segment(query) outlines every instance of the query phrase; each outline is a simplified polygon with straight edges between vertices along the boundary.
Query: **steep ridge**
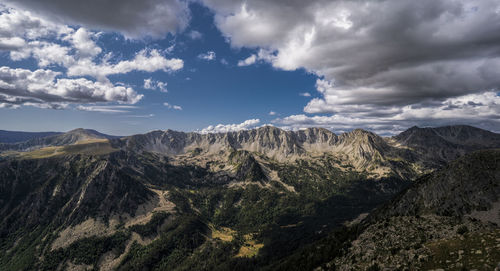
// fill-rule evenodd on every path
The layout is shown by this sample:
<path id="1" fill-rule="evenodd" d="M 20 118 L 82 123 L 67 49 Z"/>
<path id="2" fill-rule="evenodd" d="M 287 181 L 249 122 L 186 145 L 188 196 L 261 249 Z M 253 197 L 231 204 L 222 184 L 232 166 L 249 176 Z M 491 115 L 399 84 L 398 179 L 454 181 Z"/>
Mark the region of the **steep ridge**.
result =
<path id="1" fill-rule="evenodd" d="M 394 199 L 372 213 L 355 228 L 360 232 L 344 255 L 335 259 L 322 268 L 326 269 L 345 270 L 374 268 L 383 270 L 410 269 L 428 269 L 445 268 L 450 270 L 473 269 L 492 270 L 500 261 L 498 249 L 500 242 L 500 150 L 485 150 L 466 155 L 435 172 L 421 177 L 410 187 Z"/>
<path id="2" fill-rule="evenodd" d="M 334 155 L 345 163 L 355 167 L 362 171 L 372 168 L 386 167 L 382 171 L 387 173 L 390 166 L 386 158 L 397 155 L 396 149 L 388 144 L 384 139 L 377 135 L 360 129 L 338 136 L 330 131 L 322 128 L 312 128 L 296 131 L 287 131 L 271 126 L 266 126 L 257 129 L 226 133 L 210 134 L 185 133 L 168 130 L 164 131 L 155 131 L 147 134 L 128 137 L 113 141 L 113 146 L 126 150 L 140 153 L 145 151 L 160 153 L 165 155 L 174 156 L 185 154 L 196 150 L 201 153 L 208 155 L 237 150 L 243 150 L 260 154 L 280 162 L 289 162 L 310 157 L 320 156 L 326 153 Z"/>
<path id="3" fill-rule="evenodd" d="M 237 150 L 243 150 L 262 155 L 280 162 L 292 162 L 298 159 L 309 159 L 327 154 L 335 157 L 342 164 L 353 167 L 360 172 L 364 171 L 379 177 L 392 175 L 410 179 L 424 172 L 428 172 L 440 167 L 461 155 L 476 150 L 500 147 L 500 135 L 469 126 L 454 126 L 438 128 L 422 128 L 414 127 L 392 138 L 383 138 L 373 133 L 360 129 L 339 135 L 322 128 L 312 128 L 296 131 L 287 131 L 271 126 L 266 126 L 260 128 L 235 132 L 210 134 L 186 133 L 169 130 L 165 131 L 156 131 L 142 135 L 136 135 L 112 141 L 113 146 L 125 150 L 139 153 L 144 152 L 154 152 L 173 157 L 191 152 L 195 150 L 202 155 L 217 155 Z"/>
<path id="4" fill-rule="evenodd" d="M 380 213 L 376 212 L 376 216 L 400 216 L 434 214 L 446 216 L 450 216 L 461 217 L 474 211 L 487 211 L 492 209 L 493 204 L 500 200 L 500 150 L 486 150 L 469 154 L 460 158 L 438 171 L 420 178 L 409 188 L 391 202 L 387 204 L 387 208 L 380 210 Z"/>
<path id="5" fill-rule="evenodd" d="M 65 133 L 53 135 L 45 137 L 40 137 L 34 138 L 24 142 L 8 144 L 0 144 L 0 152 L 5 151 L 30 151 L 46 147 L 53 146 L 61 146 L 75 144 L 81 142 L 86 142 L 94 140 L 102 140 L 116 138 L 118 137 L 114 136 L 106 135 L 90 129 L 84 129 L 80 128 Z"/>
<path id="6" fill-rule="evenodd" d="M 30 229 L 39 225 L 45 225 L 55 222 L 59 225 L 68 225 L 81 223 L 89 217 L 109 217 L 114 213 L 129 213 L 133 214 L 139 205 L 147 201 L 154 194 L 141 183 L 135 180 L 138 173 L 132 170 L 128 170 L 121 165 L 124 154 L 118 153 L 100 157 L 75 155 L 44 159 L 14 160 L 0 162 L 1 185 L 0 190 L 0 233 L 3 237 L 13 229 L 24 228 Z"/>
<path id="7" fill-rule="evenodd" d="M 379 136 L 361 129 L 356 129 L 354 131 L 340 135 L 339 140 L 334 149 L 334 151 L 347 154 L 351 160 L 356 161 L 353 163 L 359 167 L 366 168 L 378 160 L 380 163 L 391 151 L 392 147 L 388 145 L 386 141 Z"/>
<path id="8" fill-rule="evenodd" d="M 500 148 L 500 134 L 495 133 L 470 126 L 460 125 L 456 126 L 450 126 L 434 128 L 425 128 L 413 127 L 392 138 L 397 146 L 407 147 L 414 151 L 428 167 L 436 167 L 441 166 L 453 160 L 466 153 L 487 148 Z"/>

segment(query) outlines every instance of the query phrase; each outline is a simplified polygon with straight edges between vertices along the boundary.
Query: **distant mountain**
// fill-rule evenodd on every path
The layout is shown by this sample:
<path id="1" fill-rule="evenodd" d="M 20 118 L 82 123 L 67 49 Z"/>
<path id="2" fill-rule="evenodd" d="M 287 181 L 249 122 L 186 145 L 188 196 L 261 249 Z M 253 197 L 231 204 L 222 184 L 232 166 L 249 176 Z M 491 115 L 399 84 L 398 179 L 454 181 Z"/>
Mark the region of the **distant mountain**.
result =
<path id="1" fill-rule="evenodd" d="M 464 154 L 473 151 L 490 148 L 500 148 L 500 134 L 495 133 L 470 126 L 460 125 L 455 126 L 450 126 L 434 128 L 425 128 L 413 127 L 405 131 L 398 135 L 393 137 L 394 142 L 399 146 L 403 146 L 409 148 L 420 156 L 422 160 L 434 167 L 438 165 L 443 165 L 448 162 L 455 159 Z"/>
<path id="2" fill-rule="evenodd" d="M 60 133 L 43 137 L 38 137 L 22 142 L 7 144 L 0 144 L 0 151 L 30 151 L 46 147 L 53 146 L 61 146 L 74 144 L 80 142 L 87 142 L 93 140 L 97 140 L 118 138 L 119 137 L 103 134 L 94 130 L 88 129 L 84 129 L 80 128 L 64 133 Z"/>
<path id="3" fill-rule="evenodd" d="M 284 162 L 309 157 L 316 157 L 325 154 L 333 155 L 341 163 L 352 166 L 360 171 L 365 171 L 378 176 L 389 176 L 393 174 L 407 178 L 411 178 L 417 175 L 437 168 L 455 159 L 459 156 L 472 151 L 491 148 L 500 148 L 500 134 L 495 133 L 468 126 L 455 126 L 436 128 L 422 128 L 414 127 L 392 138 L 383 138 L 373 133 L 360 129 L 339 135 L 323 128 L 312 128 L 296 131 L 287 131 L 271 126 L 267 126 L 256 129 L 235 132 L 212 134 L 186 133 L 169 130 L 165 131 L 155 131 L 150 133 L 123 138 L 118 141 L 113 141 L 116 147 L 136 152 L 154 152 L 172 156 L 176 156 L 188 153 L 196 149 L 203 154 L 210 155 L 229 150 L 243 150 L 262 154 L 269 158 Z"/>
<path id="4" fill-rule="evenodd" d="M 45 137 L 54 135 L 61 134 L 60 132 L 28 132 L 14 131 L 10 131 L 0 130 L 0 143 L 15 143 L 27 141 L 32 139 Z"/>

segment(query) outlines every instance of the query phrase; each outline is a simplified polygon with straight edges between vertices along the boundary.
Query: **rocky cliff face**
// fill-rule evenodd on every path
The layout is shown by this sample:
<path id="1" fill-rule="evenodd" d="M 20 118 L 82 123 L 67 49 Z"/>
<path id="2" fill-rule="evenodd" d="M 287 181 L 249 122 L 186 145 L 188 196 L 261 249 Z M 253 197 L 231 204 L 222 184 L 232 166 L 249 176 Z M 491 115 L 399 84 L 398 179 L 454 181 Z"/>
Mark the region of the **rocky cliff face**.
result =
<path id="1" fill-rule="evenodd" d="M 113 146 L 135 152 L 154 152 L 172 156 L 182 155 L 196 150 L 203 154 L 210 155 L 237 150 L 242 150 L 260 154 L 272 159 L 282 162 L 288 162 L 309 157 L 320 156 L 326 153 L 334 155 L 340 160 L 361 170 L 365 170 L 369 168 L 389 167 L 386 158 L 395 154 L 394 147 L 390 146 L 383 138 L 367 131 L 358 130 L 338 136 L 330 131 L 322 128 L 313 128 L 297 131 L 285 131 L 269 125 L 258 129 L 236 132 L 213 134 L 183 133 L 169 130 L 165 131 L 157 131 L 142 135 L 137 135 L 113 141 Z"/>
<path id="2" fill-rule="evenodd" d="M 361 171 L 365 171 L 380 176 L 388 176 L 392 174 L 410 178 L 422 173 L 439 167 L 463 154 L 476 150 L 500 147 L 500 135 L 472 127 L 464 126 L 436 128 L 420 128 L 414 127 L 392 138 L 383 138 L 373 133 L 359 129 L 339 135 L 335 134 L 328 130 L 320 128 L 313 128 L 297 131 L 286 131 L 270 126 L 260 128 L 236 132 L 213 134 L 184 133 L 169 130 L 165 131 L 157 131 L 142 135 L 137 135 L 114 141 L 114 145 L 123 149 L 135 152 L 155 152 L 171 156 L 181 155 L 196 150 L 205 154 L 219 154 L 226 151 L 241 150 L 262 154 L 269 158 L 283 162 L 326 154 L 332 155 L 344 163 L 352 166 Z"/>

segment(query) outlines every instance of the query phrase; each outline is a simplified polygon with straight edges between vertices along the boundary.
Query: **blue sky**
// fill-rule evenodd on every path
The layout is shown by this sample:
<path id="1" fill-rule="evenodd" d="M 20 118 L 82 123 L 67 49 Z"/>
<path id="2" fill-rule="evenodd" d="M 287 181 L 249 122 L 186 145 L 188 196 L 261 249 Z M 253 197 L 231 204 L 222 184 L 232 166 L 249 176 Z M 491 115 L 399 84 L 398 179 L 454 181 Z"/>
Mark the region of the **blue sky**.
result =
<path id="1" fill-rule="evenodd" d="M 485 28 L 486 23 L 500 22 L 498 13 L 491 14 L 499 5 L 491 1 L 477 1 L 476 6 L 469 6 L 466 1 L 444 1 L 441 6 L 426 0 L 422 3 L 385 1 L 379 5 L 369 4 L 364 11 L 359 11 L 358 3 L 340 1 L 335 4 L 318 0 L 310 3 L 270 2 L 149 0 L 128 11 L 125 1 L 116 1 L 116 10 L 104 10 L 105 16 L 99 16 L 99 10 L 78 13 L 77 1 L 74 9 L 58 0 L 46 1 L 45 6 L 30 0 L 0 2 L 0 129 L 32 131 L 65 131 L 81 127 L 95 129 L 105 133 L 123 135 L 169 129 L 186 131 L 219 132 L 247 129 L 269 124 L 287 129 L 320 126 L 339 132 L 362 128 L 389 135 L 399 132 L 413 125 L 434 126 L 453 124 L 469 124 L 495 131 L 499 130 L 500 99 L 498 95 L 499 73 L 494 69 L 500 62 L 495 49 L 498 30 L 495 25 Z M 400 14 L 414 13 L 411 22 L 402 23 Z M 472 45 L 485 40 L 494 41 L 480 48 Z M 138 14 L 124 21 L 122 12 L 133 14 L 136 9 Z M 424 18 L 417 17 L 429 10 L 436 12 Z M 479 27 L 482 32 L 471 37 Z"/>

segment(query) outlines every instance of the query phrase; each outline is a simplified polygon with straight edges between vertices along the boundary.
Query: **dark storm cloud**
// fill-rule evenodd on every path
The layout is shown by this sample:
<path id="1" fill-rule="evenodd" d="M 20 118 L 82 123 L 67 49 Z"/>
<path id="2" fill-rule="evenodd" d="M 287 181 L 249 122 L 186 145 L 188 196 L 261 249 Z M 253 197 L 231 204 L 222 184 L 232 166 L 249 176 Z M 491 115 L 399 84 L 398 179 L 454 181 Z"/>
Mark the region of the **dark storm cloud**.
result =
<path id="1" fill-rule="evenodd" d="M 189 13 L 186 1 L 176 0 L 87 0 L 85 1 L 73 0 L 2 0 L 9 5 L 26 9 L 41 16 L 51 20 L 56 20 L 70 24 L 78 24 L 94 28 L 117 31 L 121 32 L 130 37 L 140 37 L 145 36 L 162 37 L 169 32 L 175 33 L 177 30 L 182 29 L 186 26 L 189 20 Z"/>

